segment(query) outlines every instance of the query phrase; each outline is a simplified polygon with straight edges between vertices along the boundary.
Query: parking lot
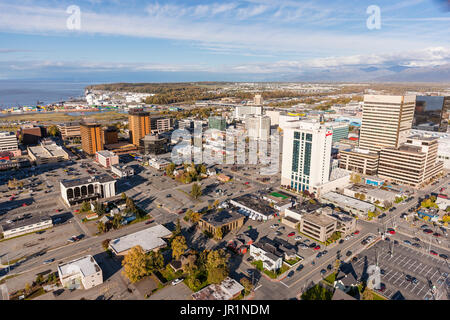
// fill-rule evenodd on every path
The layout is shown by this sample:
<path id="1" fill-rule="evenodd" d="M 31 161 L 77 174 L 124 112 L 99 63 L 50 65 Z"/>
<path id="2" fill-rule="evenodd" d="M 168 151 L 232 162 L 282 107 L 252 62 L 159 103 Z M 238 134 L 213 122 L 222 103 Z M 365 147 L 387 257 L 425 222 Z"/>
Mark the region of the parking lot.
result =
<path id="1" fill-rule="evenodd" d="M 441 258 L 433 256 L 428 253 L 406 246 L 399 242 L 394 248 L 392 256 L 389 245 L 393 245 L 388 241 L 380 241 L 372 247 L 364 251 L 357 255 L 358 261 L 353 263 L 353 267 L 358 275 L 362 275 L 368 266 L 374 264 L 378 258 L 378 264 L 382 270 L 381 282 L 385 284 L 386 288 L 383 293 L 387 298 L 392 298 L 399 293 L 407 299 L 416 300 L 430 300 L 434 298 L 431 289 L 433 285 L 437 288 L 435 295 L 436 299 L 447 299 L 447 292 L 450 287 L 450 279 L 447 277 L 450 272 L 448 261 Z M 407 275 L 417 278 L 417 284 L 406 279 Z"/>

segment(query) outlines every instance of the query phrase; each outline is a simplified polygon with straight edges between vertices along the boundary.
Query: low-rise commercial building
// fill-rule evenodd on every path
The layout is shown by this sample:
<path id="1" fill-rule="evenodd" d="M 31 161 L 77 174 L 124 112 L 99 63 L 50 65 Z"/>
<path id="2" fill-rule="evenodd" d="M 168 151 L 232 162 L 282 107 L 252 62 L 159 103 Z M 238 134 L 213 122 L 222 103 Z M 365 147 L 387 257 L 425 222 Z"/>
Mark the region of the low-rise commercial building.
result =
<path id="1" fill-rule="evenodd" d="M 220 228 L 223 235 L 229 232 L 241 228 L 244 223 L 245 216 L 234 212 L 230 210 L 220 210 L 215 212 L 214 212 L 203 215 L 199 222 L 199 227 L 203 230 L 207 231 L 214 235 L 216 234 Z"/>
<path id="2" fill-rule="evenodd" d="M 150 119 L 150 125 L 151 133 L 160 133 L 169 131 L 173 129 L 174 125 L 174 119 L 163 116 L 151 116 Z"/>
<path id="3" fill-rule="evenodd" d="M 26 213 L 7 220 L 0 227 L 2 233 L 4 238 L 6 239 L 29 233 L 34 232 L 52 227 L 53 225 L 52 219 L 46 215 L 33 215 L 30 213 Z"/>
<path id="4" fill-rule="evenodd" d="M 337 221 L 323 214 L 319 213 L 310 214 L 302 215 L 302 219 L 300 221 L 300 226 L 299 231 L 309 236 L 322 242 L 325 242 L 337 229 Z"/>
<path id="5" fill-rule="evenodd" d="M 192 298 L 195 300 L 231 300 L 239 296 L 243 292 L 244 288 L 240 283 L 233 279 L 227 276 L 220 284 L 212 284 L 204 288 L 197 292 L 192 294 Z"/>
<path id="6" fill-rule="evenodd" d="M 164 170 L 170 163 L 170 162 L 164 159 L 152 158 L 151 157 L 148 161 L 148 165 L 158 170 Z"/>
<path id="7" fill-rule="evenodd" d="M 135 173 L 133 168 L 127 165 L 115 164 L 116 165 L 112 165 L 111 168 L 112 173 L 116 174 L 120 178 L 133 176 L 134 174 Z"/>
<path id="8" fill-rule="evenodd" d="M 67 180 L 62 180 L 60 183 L 61 196 L 65 203 L 70 206 L 79 204 L 85 201 L 94 201 L 98 199 L 103 199 L 113 197 L 116 195 L 116 191 L 115 186 L 116 180 L 107 174 L 91 177 L 84 177 L 79 179 Z"/>
<path id="9" fill-rule="evenodd" d="M 103 283 L 103 274 L 101 269 L 98 264 L 95 260 L 90 254 L 86 256 L 58 265 L 58 275 L 63 287 L 70 289 L 79 289 L 82 287 L 87 290 Z"/>
<path id="10" fill-rule="evenodd" d="M 343 189 L 345 195 L 365 201 L 379 205 L 384 206 L 384 203 L 388 202 L 391 204 L 393 204 L 396 198 L 402 196 L 399 193 L 391 191 L 381 189 L 376 187 L 360 185 L 355 184 L 349 187 Z"/>
<path id="11" fill-rule="evenodd" d="M 31 161 L 39 165 L 50 163 L 54 163 L 61 162 L 69 160 L 69 154 L 64 149 L 64 148 L 58 145 L 50 140 L 43 140 L 39 146 L 31 146 L 27 147 L 28 155 Z"/>
<path id="12" fill-rule="evenodd" d="M 13 152 L 17 150 L 18 150 L 18 141 L 17 137 L 14 133 L 10 132 L 0 132 L 0 152 L 8 151 Z"/>
<path id="13" fill-rule="evenodd" d="M 102 151 L 97 151 L 95 157 L 96 162 L 107 168 L 111 167 L 111 166 L 119 164 L 119 156 L 114 153 L 110 151 L 104 150 L 100 150 Z"/>
<path id="14" fill-rule="evenodd" d="M 344 195 L 334 192 L 330 192 L 323 195 L 320 200 L 324 203 L 328 203 L 341 208 L 351 213 L 356 214 L 362 216 L 366 216 L 369 211 L 374 212 L 376 208 L 373 204 L 363 201 Z"/>
<path id="15" fill-rule="evenodd" d="M 109 247 L 114 254 L 119 255 L 126 255 L 130 249 L 136 246 L 141 246 L 145 252 L 156 251 L 163 247 L 167 246 L 167 242 L 163 239 L 167 239 L 172 236 L 172 232 L 170 231 L 162 225 L 158 225 L 130 234 L 111 240 Z"/>
<path id="16" fill-rule="evenodd" d="M 254 220 L 265 221 L 272 219 L 278 214 L 275 209 L 264 203 L 261 198 L 253 195 L 247 194 L 230 200 L 230 203 L 240 209 L 236 210 L 242 214 L 249 217 Z"/>

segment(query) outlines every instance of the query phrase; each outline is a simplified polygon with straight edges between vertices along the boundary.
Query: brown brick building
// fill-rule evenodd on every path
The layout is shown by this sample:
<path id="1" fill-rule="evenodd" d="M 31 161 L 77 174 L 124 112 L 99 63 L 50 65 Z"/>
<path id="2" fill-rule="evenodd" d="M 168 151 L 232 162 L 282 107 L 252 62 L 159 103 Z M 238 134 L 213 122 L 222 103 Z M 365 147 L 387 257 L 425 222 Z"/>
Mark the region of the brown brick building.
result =
<path id="1" fill-rule="evenodd" d="M 84 152 L 90 155 L 94 155 L 98 151 L 103 150 L 104 146 L 104 142 L 102 132 L 101 125 L 96 123 L 81 123 L 80 125 L 82 148 Z"/>
<path id="2" fill-rule="evenodd" d="M 129 111 L 129 122 L 130 138 L 130 142 L 139 148 L 140 140 L 144 137 L 151 132 L 150 116 L 149 112 L 145 112 L 141 109 Z"/>

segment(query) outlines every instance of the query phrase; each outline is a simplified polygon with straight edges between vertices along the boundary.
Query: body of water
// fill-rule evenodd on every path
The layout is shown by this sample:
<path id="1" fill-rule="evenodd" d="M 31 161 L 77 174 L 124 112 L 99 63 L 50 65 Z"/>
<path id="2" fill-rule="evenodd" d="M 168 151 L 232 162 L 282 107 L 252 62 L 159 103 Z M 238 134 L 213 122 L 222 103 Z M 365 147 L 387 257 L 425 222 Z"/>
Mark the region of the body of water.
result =
<path id="1" fill-rule="evenodd" d="M 66 101 L 72 98 L 83 97 L 85 87 L 94 83 L 70 81 L 51 81 L 45 80 L 41 81 L 37 80 L 0 80 L 0 109 L 8 108 L 18 106 L 36 105 L 38 101 L 46 104 L 63 101 Z"/>

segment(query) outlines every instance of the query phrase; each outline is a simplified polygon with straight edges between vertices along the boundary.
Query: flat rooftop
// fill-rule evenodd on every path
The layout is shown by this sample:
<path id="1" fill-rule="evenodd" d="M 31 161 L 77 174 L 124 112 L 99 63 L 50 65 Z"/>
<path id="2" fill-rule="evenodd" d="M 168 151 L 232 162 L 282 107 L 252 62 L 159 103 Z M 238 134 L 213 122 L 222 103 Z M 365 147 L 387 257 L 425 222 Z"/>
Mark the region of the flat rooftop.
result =
<path id="1" fill-rule="evenodd" d="M 222 281 L 220 285 L 216 284 L 212 284 L 195 293 L 191 294 L 194 300 L 230 300 L 234 296 L 240 293 L 244 288 L 240 283 L 233 279 L 228 277 Z"/>
<path id="2" fill-rule="evenodd" d="M 27 226 L 41 222 L 46 222 L 50 220 L 51 221 L 52 220 L 50 216 L 46 215 L 40 215 L 36 214 L 34 215 L 31 213 L 24 213 L 26 214 L 17 215 L 13 218 L 7 219 L 5 223 L 1 225 L 1 229 L 5 232 L 10 230 L 19 228 Z"/>
<path id="3" fill-rule="evenodd" d="M 121 237 L 111 240 L 110 246 L 116 253 L 120 253 L 128 250 L 138 245 L 142 247 L 145 252 L 149 251 L 166 245 L 166 242 L 161 238 L 166 238 L 172 235 L 172 232 L 170 231 L 162 225 L 158 225 Z"/>
<path id="4" fill-rule="evenodd" d="M 254 210 L 263 215 L 268 216 L 272 215 L 277 212 L 274 209 L 268 205 L 264 204 L 264 200 L 261 199 L 255 196 L 253 196 L 248 194 L 232 199 L 232 200 L 248 208 L 250 208 Z"/>
<path id="5" fill-rule="evenodd" d="M 312 213 L 314 214 L 306 214 L 302 216 L 302 219 L 306 221 L 310 222 L 316 225 L 323 227 L 325 227 L 331 224 L 335 224 L 335 220 L 331 218 L 326 216 L 327 215 L 316 213 Z"/>
<path id="6" fill-rule="evenodd" d="M 362 211 L 373 210 L 374 206 L 374 205 L 354 198 L 339 194 L 335 192 L 328 192 L 322 196 L 322 199 L 346 206 L 351 206 L 349 207 L 355 208 Z"/>
<path id="7" fill-rule="evenodd" d="M 58 265 L 58 269 L 63 277 L 81 273 L 84 277 L 92 275 L 98 272 L 103 271 L 101 269 L 95 260 L 91 255 L 87 255 L 87 256 L 73 260 L 69 262 L 62 264 Z"/>
<path id="8" fill-rule="evenodd" d="M 234 212 L 230 210 L 220 210 L 222 211 L 217 211 L 213 212 L 203 215 L 204 216 L 200 219 L 214 226 L 215 227 L 219 227 L 221 226 L 240 219 L 244 219 L 244 216 L 238 213 Z"/>
<path id="9" fill-rule="evenodd" d="M 90 177 L 84 177 L 76 179 L 70 180 L 62 180 L 61 183 L 64 187 L 68 188 L 71 187 L 75 187 L 81 185 L 98 182 L 103 183 L 115 181 L 115 179 L 109 175 L 107 174 L 103 174 L 101 175 Z"/>
<path id="10" fill-rule="evenodd" d="M 101 150 L 96 152 L 98 153 L 98 154 L 103 156 L 104 157 L 111 157 L 115 156 L 115 153 L 107 150 Z"/>

